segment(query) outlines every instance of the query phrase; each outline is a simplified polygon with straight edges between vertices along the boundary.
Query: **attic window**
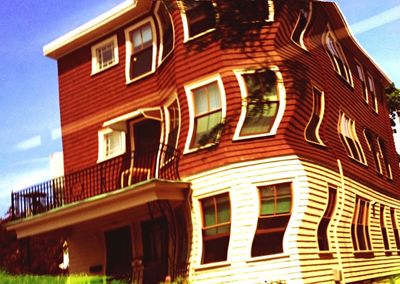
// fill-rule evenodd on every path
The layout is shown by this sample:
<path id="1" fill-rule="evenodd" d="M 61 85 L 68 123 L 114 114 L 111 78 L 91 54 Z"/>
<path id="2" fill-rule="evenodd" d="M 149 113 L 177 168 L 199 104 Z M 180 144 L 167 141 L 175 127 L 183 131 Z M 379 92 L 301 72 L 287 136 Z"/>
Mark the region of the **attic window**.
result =
<path id="1" fill-rule="evenodd" d="M 117 36 L 115 35 L 91 47 L 92 61 L 92 75 L 109 68 L 117 64 L 118 64 L 119 60 L 118 55 L 118 51 Z"/>
<path id="2" fill-rule="evenodd" d="M 341 46 L 339 42 L 336 38 L 333 32 L 332 32 L 329 27 L 325 34 L 324 41 L 325 46 L 328 54 L 332 62 L 335 71 L 345 80 L 353 87 L 353 83 L 352 74 Z"/>

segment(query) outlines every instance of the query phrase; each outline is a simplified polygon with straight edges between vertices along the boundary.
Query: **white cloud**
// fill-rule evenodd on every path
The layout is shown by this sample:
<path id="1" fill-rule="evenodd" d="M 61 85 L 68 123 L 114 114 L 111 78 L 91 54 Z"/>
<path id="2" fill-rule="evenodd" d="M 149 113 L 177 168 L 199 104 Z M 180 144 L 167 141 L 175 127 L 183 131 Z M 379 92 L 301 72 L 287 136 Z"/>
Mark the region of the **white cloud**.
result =
<path id="1" fill-rule="evenodd" d="M 29 139 L 22 141 L 15 146 L 16 149 L 20 151 L 23 151 L 38 147 L 42 144 L 41 138 L 40 134 Z"/>
<path id="2" fill-rule="evenodd" d="M 353 34 L 356 35 L 373 29 L 384 25 L 395 21 L 400 19 L 400 5 L 397 6 L 369 18 L 354 24 L 351 27 Z"/>

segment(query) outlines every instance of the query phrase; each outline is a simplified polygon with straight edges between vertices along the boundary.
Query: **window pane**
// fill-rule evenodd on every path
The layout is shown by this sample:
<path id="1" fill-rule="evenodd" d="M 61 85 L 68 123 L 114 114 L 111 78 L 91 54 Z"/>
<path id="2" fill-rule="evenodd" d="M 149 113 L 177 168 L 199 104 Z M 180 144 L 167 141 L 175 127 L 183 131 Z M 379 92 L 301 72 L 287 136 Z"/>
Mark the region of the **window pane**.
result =
<path id="1" fill-rule="evenodd" d="M 201 87 L 194 90 L 193 91 L 194 100 L 195 106 L 195 115 L 196 115 L 208 112 L 208 108 L 207 91 L 205 87 Z"/>
<path id="2" fill-rule="evenodd" d="M 203 135 L 208 134 L 209 134 L 212 129 L 219 123 L 221 122 L 222 114 L 220 110 L 219 112 L 213 113 L 209 115 L 201 117 L 196 120 L 196 129 L 195 136 L 194 145 L 198 145 L 199 141 L 202 137 Z"/>
<path id="3" fill-rule="evenodd" d="M 290 184 L 282 184 L 278 186 L 277 187 L 277 212 L 275 213 L 289 213 L 291 208 L 291 189 Z"/>
<path id="4" fill-rule="evenodd" d="M 132 34 L 132 35 L 134 50 L 140 49 L 142 46 L 142 39 L 140 31 L 140 29 L 137 29 L 139 30 L 135 30 Z"/>
<path id="5" fill-rule="evenodd" d="M 221 108 L 221 100 L 219 88 L 219 87 L 216 81 L 215 83 L 213 83 L 208 86 L 209 98 L 209 103 L 210 105 L 209 110 L 213 110 Z"/>
<path id="6" fill-rule="evenodd" d="M 273 215 L 275 211 L 274 198 L 274 191 L 275 191 L 274 187 L 270 186 L 266 186 L 268 187 L 264 187 L 260 188 L 261 202 L 260 215 Z"/>
<path id="7" fill-rule="evenodd" d="M 218 223 L 222 223 L 229 222 L 230 220 L 230 209 L 229 198 L 228 196 L 224 196 L 217 199 L 217 221 Z"/>
<path id="8" fill-rule="evenodd" d="M 146 25 L 142 27 L 142 32 L 143 44 L 145 45 L 147 43 L 152 42 L 152 32 L 150 24 L 146 24 Z"/>
<path id="9" fill-rule="evenodd" d="M 204 199 L 202 202 L 202 206 L 204 222 L 204 227 L 215 225 L 215 213 L 214 200 L 211 198 L 207 198 L 209 199 Z"/>

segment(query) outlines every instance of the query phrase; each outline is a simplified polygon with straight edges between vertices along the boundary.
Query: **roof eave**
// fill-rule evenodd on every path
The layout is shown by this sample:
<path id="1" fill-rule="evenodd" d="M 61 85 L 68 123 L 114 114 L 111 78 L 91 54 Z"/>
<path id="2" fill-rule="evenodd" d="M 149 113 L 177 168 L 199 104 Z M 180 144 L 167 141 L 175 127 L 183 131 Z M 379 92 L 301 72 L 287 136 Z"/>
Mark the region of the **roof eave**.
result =
<path id="1" fill-rule="evenodd" d="M 66 34 L 48 44 L 43 47 L 43 52 L 45 56 L 55 59 L 57 59 L 97 39 L 113 30 L 146 13 L 150 10 L 151 5 L 151 1 L 125 0 L 124 2 L 101 15 Z"/>

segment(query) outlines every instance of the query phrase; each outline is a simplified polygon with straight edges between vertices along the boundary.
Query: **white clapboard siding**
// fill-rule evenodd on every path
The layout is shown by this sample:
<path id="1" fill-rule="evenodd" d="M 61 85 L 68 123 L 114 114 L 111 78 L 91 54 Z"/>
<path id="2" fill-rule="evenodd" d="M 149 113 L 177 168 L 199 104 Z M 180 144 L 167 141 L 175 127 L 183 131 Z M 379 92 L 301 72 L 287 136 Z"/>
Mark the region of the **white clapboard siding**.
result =
<path id="1" fill-rule="evenodd" d="M 190 280 L 194 283 L 266 283 L 272 281 L 284 280 L 288 283 L 334 283 L 334 270 L 340 270 L 346 283 L 376 277 L 388 276 L 400 273 L 400 258 L 397 254 L 393 231 L 391 227 L 390 208 L 394 208 L 399 216 L 400 204 L 394 199 L 384 195 L 355 181 L 340 175 L 339 164 L 337 172 L 302 160 L 295 156 L 283 157 L 238 163 L 204 172 L 184 178 L 192 184 L 192 209 L 193 235 L 190 259 Z M 291 181 L 293 185 L 293 197 L 292 214 L 283 241 L 284 253 L 265 257 L 251 258 L 251 246 L 256 229 L 259 211 L 259 199 L 257 186 Z M 231 204 L 231 230 L 227 261 L 220 263 L 201 265 L 202 241 L 201 229 L 202 225 L 199 199 L 229 192 Z M 351 235 L 351 226 L 356 194 L 370 201 L 370 237 L 374 258 L 355 258 Z M 337 188 L 337 198 L 334 214 L 328 228 L 328 234 L 330 249 L 328 254 L 319 251 L 317 239 L 317 229 L 327 205 L 328 185 Z M 385 220 L 392 252 L 391 256 L 385 255 L 380 224 L 380 204 L 385 205 Z M 375 216 L 373 212 L 373 202 L 375 202 Z"/>

